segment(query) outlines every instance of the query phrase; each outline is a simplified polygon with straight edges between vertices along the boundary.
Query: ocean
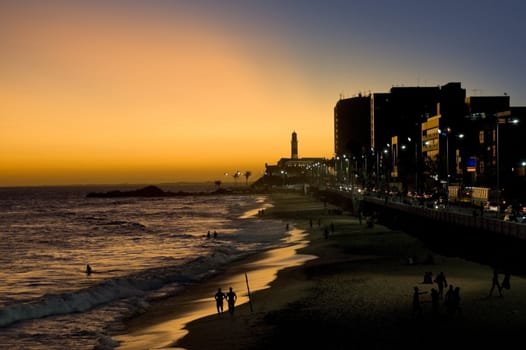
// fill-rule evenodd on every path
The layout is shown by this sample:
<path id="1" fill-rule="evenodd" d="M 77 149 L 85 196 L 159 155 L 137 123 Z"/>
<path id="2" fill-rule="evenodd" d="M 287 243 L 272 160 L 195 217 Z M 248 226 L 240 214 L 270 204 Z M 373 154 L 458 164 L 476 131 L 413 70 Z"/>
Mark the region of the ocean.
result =
<path id="1" fill-rule="evenodd" d="M 272 205 L 264 195 L 197 195 L 155 198 L 88 198 L 87 193 L 138 189 L 142 186 L 71 186 L 67 187 L 26 187 L 0 188 L 0 343 L 4 349 L 114 349 L 118 344 L 110 335 L 123 328 L 123 320 L 145 310 L 151 300 L 172 296 L 187 284 L 206 278 L 233 260 L 248 254 L 286 244 L 287 232 L 283 223 L 278 220 L 265 219 L 264 226 L 259 211 Z M 211 192 L 215 190 L 215 184 L 158 185 L 164 191 Z M 217 238 L 207 238 L 208 231 L 217 232 Z M 85 268 L 89 263 L 93 272 L 88 275 Z"/>

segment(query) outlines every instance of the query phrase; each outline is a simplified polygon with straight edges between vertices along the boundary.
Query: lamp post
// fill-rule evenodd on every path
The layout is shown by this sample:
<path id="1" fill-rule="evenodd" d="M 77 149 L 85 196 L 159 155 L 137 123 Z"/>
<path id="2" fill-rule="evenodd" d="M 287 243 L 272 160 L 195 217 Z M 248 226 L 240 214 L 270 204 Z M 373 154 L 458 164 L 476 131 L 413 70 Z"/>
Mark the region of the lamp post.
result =
<path id="1" fill-rule="evenodd" d="M 418 182 L 419 163 L 418 150 L 418 140 L 415 139 L 414 141 L 410 138 L 412 137 L 409 137 L 407 138 L 408 142 L 413 143 L 414 147 L 415 155 L 415 193 L 417 194 L 419 193 Z"/>
<path id="2" fill-rule="evenodd" d="M 496 138 L 497 146 L 497 198 L 497 220 L 500 216 L 500 167 L 499 136 L 499 128 L 500 120 L 497 116 Z"/>
<path id="3" fill-rule="evenodd" d="M 449 170 L 449 128 L 446 130 L 448 131 L 446 134 L 446 186 L 448 189 L 449 185 L 449 179 L 450 175 Z"/>
<path id="4" fill-rule="evenodd" d="M 441 131 L 439 128 L 439 133 L 445 136 L 446 136 L 446 186 L 449 187 L 449 180 L 450 176 L 449 167 L 449 135 L 451 131 L 451 128 L 448 127 Z"/>
<path id="5" fill-rule="evenodd" d="M 347 185 L 349 182 L 349 159 L 345 153 L 344 156 L 343 154 L 345 164 L 344 177 L 344 181 Z"/>
<path id="6" fill-rule="evenodd" d="M 504 111 L 502 112 L 498 112 L 495 114 L 496 118 L 496 165 L 497 169 L 496 174 L 497 198 L 497 218 L 500 218 L 500 209 L 501 211 L 500 204 L 501 197 L 500 180 L 500 147 L 499 142 L 500 124 L 507 124 L 508 122 L 508 119 L 511 115 L 511 111 Z M 517 124 L 519 122 L 518 119 L 513 119 L 509 121 L 509 122 L 513 124 Z"/>

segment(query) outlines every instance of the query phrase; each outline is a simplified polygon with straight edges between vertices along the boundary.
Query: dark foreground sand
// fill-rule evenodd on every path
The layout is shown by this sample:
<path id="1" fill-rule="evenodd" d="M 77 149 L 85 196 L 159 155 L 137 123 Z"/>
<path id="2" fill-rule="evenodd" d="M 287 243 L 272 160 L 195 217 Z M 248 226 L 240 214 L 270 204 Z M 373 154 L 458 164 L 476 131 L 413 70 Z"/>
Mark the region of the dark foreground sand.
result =
<path id="1" fill-rule="evenodd" d="M 122 342 L 122 349 L 282 349 L 313 348 L 327 349 L 458 348 L 482 348 L 508 346 L 518 343 L 522 344 L 526 335 L 526 279 L 521 276 L 511 276 L 511 288 L 502 292 L 502 298 L 496 290 L 492 298 L 488 296 L 492 280 L 492 267 L 454 257 L 440 256 L 409 235 L 377 225 L 370 229 L 350 215 L 330 215 L 323 205 L 310 197 L 297 194 L 274 194 L 275 207 L 267 210 L 266 216 L 281 218 L 295 227 L 307 231 L 309 244 L 299 250 L 306 262 L 300 266 L 301 259 L 288 259 L 290 252 L 266 252 L 238 262 L 230 269 L 212 279 L 189 288 L 179 297 L 154 305 L 153 309 L 130 323 L 126 335 L 116 338 Z M 438 314 L 432 313 L 430 291 L 436 285 L 422 284 L 425 271 L 445 273 L 449 284 L 460 287 L 462 314 L 448 314 L 441 299 Z M 241 297 L 233 317 L 226 312 L 217 316 L 212 296 L 219 285 L 226 289 L 231 284 Z M 423 310 L 422 317 L 412 317 L 412 294 L 414 285 L 429 293 L 421 295 Z M 244 277 L 245 271 L 250 271 L 250 280 L 257 284 L 252 295 L 252 305 L 248 303 Z M 284 264 L 293 266 L 282 270 L 268 288 L 265 281 L 271 281 L 278 265 L 280 269 Z M 330 230 L 328 240 L 324 236 L 325 226 Z M 408 256 L 413 256 L 414 264 L 408 264 Z M 311 229 L 309 219 L 314 221 Z"/>

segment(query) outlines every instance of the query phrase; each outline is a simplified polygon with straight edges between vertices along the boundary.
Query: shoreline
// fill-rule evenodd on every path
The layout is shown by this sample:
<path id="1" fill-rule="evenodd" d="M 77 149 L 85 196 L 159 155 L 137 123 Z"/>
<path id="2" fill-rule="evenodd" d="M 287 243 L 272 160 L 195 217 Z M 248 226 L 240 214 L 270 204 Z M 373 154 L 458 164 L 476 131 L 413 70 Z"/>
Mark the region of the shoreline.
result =
<path id="1" fill-rule="evenodd" d="M 388 229 L 380 225 L 368 229 L 355 218 L 347 215 L 329 215 L 322 203 L 310 197 L 298 194 L 274 194 L 270 197 L 276 202 L 275 207 L 268 209 L 268 216 L 292 221 L 294 229 L 306 230 L 309 243 L 297 252 L 318 257 L 298 266 L 281 269 L 269 287 L 253 292 L 254 310 L 250 311 L 248 302 L 237 306 L 234 317 L 227 314 L 194 315 L 184 320 L 184 334 L 163 343 L 157 342 L 157 349 L 207 349 L 211 348 L 248 349 L 313 347 L 334 348 L 392 348 L 398 346 L 423 346 L 435 348 L 451 345 L 475 346 L 500 345 L 513 339 L 520 340 L 526 323 L 526 300 L 522 297 L 526 291 L 526 279 L 522 276 L 511 276 L 511 290 L 503 290 L 503 297 L 488 297 L 492 276 L 492 268 L 455 257 L 440 256 L 431 251 L 415 238 L 405 233 Z M 421 284 L 425 271 L 445 272 L 449 283 L 461 288 L 462 315 L 448 315 L 441 302 L 437 315 L 431 312 L 430 296 L 422 295 L 423 316 L 416 319 L 412 319 L 411 300 L 414 285 L 427 292 L 435 285 Z M 208 285 L 189 287 L 187 294 L 196 287 L 210 295 L 207 303 L 215 310 L 211 294 L 215 291 L 214 283 L 231 275 L 233 271 L 227 271 Z M 336 227 L 325 240 L 323 232 L 329 223 Z M 323 222 L 310 227 L 309 220 L 319 214 Z M 162 316 L 148 313 L 152 322 L 160 321 Z M 155 341 L 159 340 L 159 334 L 150 333 L 148 337 Z M 440 335 L 453 342 L 446 343 L 436 339 Z M 415 264 L 407 264 L 407 256 L 414 257 Z M 137 329 L 143 329 L 148 324 L 138 322 Z M 180 320 L 181 312 L 170 316 Z M 247 262 L 239 261 L 241 269 Z M 146 346 L 126 349 L 146 349 Z M 256 257 L 251 263 L 258 264 Z"/>
<path id="2" fill-rule="evenodd" d="M 311 255 L 296 253 L 308 244 L 305 238 L 308 233 L 291 225 L 289 236 L 285 237 L 286 246 L 273 248 L 250 254 L 232 261 L 229 266 L 225 267 L 201 281 L 183 286 L 182 290 L 174 296 L 165 299 L 154 301 L 144 313 L 133 317 L 125 322 L 125 333 L 111 337 L 121 343 L 116 349 L 123 350 L 162 349 L 182 349 L 175 346 L 176 342 L 184 337 L 188 332 L 185 327 L 188 323 L 199 319 L 217 315 L 216 308 L 213 296 L 219 286 L 225 291 L 231 286 L 237 293 L 236 316 L 243 307 L 248 309 L 250 304 L 246 283 L 247 277 L 251 296 L 261 290 L 270 288 L 270 284 L 276 277 L 277 272 L 284 268 L 296 266 L 316 257 Z M 225 303 L 225 313 L 221 317 L 230 317 L 226 311 Z M 318 210 L 324 210 L 318 202 Z"/>

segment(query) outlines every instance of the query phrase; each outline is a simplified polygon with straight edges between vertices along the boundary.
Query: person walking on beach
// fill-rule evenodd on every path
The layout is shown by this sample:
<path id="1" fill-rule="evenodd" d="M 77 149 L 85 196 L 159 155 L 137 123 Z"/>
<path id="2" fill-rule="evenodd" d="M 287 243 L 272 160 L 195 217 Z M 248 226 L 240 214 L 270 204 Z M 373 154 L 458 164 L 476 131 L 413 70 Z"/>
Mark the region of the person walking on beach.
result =
<path id="1" fill-rule="evenodd" d="M 436 283 L 437 283 L 439 299 L 443 297 L 443 292 L 444 288 L 447 288 L 448 284 L 447 285 L 447 280 L 445 274 L 442 272 L 440 272 L 436 277 L 434 281 Z"/>
<path id="2" fill-rule="evenodd" d="M 494 291 L 495 287 L 497 287 L 499 294 L 499 296 L 502 296 L 502 287 L 500 284 L 498 277 L 498 273 L 497 269 L 494 269 L 493 274 L 492 280 L 492 284 L 491 288 L 489 292 L 489 296 L 492 296 Z"/>
<path id="3" fill-rule="evenodd" d="M 237 296 L 235 292 L 233 290 L 231 286 L 226 294 L 226 297 L 228 305 L 228 310 L 231 315 L 235 314 L 234 313 L 234 309 L 236 300 L 237 300 Z"/>
<path id="4" fill-rule="evenodd" d="M 358 213 L 359 224 L 362 225 L 362 210 L 360 209 L 359 208 Z"/>
<path id="5" fill-rule="evenodd" d="M 226 297 L 226 295 L 222 292 L 221 288 L 218 288 L 218 290 L 216 294 L 215 295 L 216 305 L 218 314 L 219 314 L 223 313 L 223 302 Z"/>
<path id="6" fill-rule="evenodd" d="M 86 266 L 86 273 L 87 275 L 91 275 L 92 271 L 92 269 L 90 265 L 88 263 Z"/>

